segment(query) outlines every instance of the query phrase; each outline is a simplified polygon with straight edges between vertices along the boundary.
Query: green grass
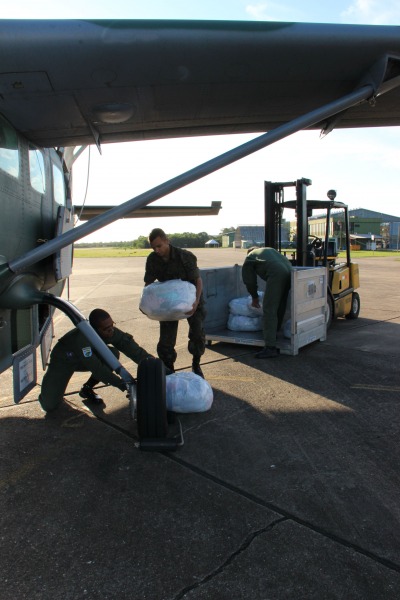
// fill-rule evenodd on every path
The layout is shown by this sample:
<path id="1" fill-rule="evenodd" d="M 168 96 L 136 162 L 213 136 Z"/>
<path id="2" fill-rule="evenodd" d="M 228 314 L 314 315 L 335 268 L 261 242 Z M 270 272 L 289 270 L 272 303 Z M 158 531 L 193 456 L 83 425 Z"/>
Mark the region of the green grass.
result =
<path id="1" fill-rule="evenodd" d="M 124 257 L 147 257 L 151 250 L 149 249 L 136 249 L 132 248 L 110 247 L 90 247 L 88 248 L 74 248 L 74 258 L 101 258 Z"/>
<path id="2" fill-rule="evenodd" d="M 140 249 L 105 246 L 106 247 L 74 248 L 74 258 L 102 258 L 125 257 L 147 257 L 151 250 L 149 249 Z M 352 261 L 357 262 L 358 259 L 368 257 L 396 257 L 400 259 L 400 251 L 383 251 L 379 250 L 375 251 L 359 250 L 361 251 L 353 251 L 351 254 Z M 338 256 L 340 258 L 346 258 L 346 253 L 341 251 Z M 287 249 L 286 251 L 289 258 L 294 249 Z M 219 252 L 223 251 L 225 249 L 220 247 Z M 244 248 L 243 250 L 244 254 L 246 251 Z M 189 249 L 193 251 L 194 249 Z"/>
<path id="3" fill-rule="evenodd" d="M 351 260 L 356 263 L 358 259 L 363 258 L 369 258 L 374 257 L 378 258 L 383 257 L 393 257 L 400 258 L 400 251 L 380 250 L 373 251 L 369 250 L 361 250 L 357 251 L 351 251 Z M 341 250 L 338 254 L 338 259 L 346 259 L 346 252 Z M 290 259 L 290 255 L 293 251 L 293 249 L 289 249 L 285 250 L 287 255 Z"/>
<path id="4" fill-rule="evenodd" d="M 392 251 L 378 250 L 374 251 L 368 250 L 361 250 L 357 251 L 351 251 L 351 260 L 355 262 L 360 258 L 365 258 L 378 257 L 376 258 L 385 257 L 400 257 L 400 252 Z M 340 252 L 339 255 L 340 258 L 346 258 L 346 252 Z"/>

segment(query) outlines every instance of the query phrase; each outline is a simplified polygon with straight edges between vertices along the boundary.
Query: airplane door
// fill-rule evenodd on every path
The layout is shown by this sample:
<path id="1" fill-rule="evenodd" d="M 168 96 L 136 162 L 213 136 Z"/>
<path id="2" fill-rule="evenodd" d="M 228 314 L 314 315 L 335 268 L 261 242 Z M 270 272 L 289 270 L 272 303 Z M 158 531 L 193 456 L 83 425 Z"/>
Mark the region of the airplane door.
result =
<path id="1" fill-rule="evenodd" d="M 73 249 L 73 245 L 71 244 L 59 250 L 55 254 L 54 265 L 56 278 L 57 282 L 66 279 L 72 272 Z M 73 217 L 72 210 L 70 210 L 64 206 L 59 206 L 57 215 L 56 236 L 57 237 L 63 233 L 73 228 Z"/>

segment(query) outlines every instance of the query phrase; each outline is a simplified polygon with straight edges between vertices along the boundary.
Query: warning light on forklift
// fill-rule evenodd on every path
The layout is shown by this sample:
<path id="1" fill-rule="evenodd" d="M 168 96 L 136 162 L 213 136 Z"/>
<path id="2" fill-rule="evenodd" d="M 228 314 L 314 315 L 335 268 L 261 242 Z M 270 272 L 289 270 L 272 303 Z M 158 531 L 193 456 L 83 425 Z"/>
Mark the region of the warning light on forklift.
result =
<path id="1" fill-rule="evenodd" d="M 328 198 L 332 201 L 336 198 L 337 192 L 336 194 L 336 190 L 329 190 L 327 193 Z"/>

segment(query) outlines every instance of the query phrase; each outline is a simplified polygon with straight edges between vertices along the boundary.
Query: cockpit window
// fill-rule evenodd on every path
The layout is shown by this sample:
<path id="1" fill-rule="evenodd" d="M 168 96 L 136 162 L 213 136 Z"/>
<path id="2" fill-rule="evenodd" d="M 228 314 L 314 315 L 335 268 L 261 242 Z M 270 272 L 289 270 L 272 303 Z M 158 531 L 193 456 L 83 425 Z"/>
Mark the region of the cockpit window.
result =
<path id="1" fill-rule="evenodd" d="M 19 174 L 19 159 L 18 140 L 16 132 L 6 120 L 0 115 L 0 168 L 8 174 L 18 178 Z"/>
<path id="2" fill-rule="evenodd" d="M 66 197 L 64 181 L 64 177 L 62 172 L 60 168 L 53 164 L 53 188 L 54 200 L 60 205 L 65 205 Z"/>
<path id="3" fill-rule="evenodd" d="M 45 193 L 45 172 L 44 161 L 42 153 L 37 148 L 30 147 L 29 150 L 30 180 L 31 185 L 37 192 L 41 193 Z"/>

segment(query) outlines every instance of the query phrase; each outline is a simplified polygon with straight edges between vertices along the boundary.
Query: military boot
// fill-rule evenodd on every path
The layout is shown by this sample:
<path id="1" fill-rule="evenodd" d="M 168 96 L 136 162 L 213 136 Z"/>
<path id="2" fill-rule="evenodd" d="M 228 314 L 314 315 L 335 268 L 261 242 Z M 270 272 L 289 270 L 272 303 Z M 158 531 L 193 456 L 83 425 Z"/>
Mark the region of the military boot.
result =
<path id="1" fill-rule="evenodd" d="M 255 354 L 255 357 L 260 359 L 276 357 L 280 354 L 279 348 L 272 346 L 265 346 L 263 349 Z"/>
<path id="2" fill-rule="evenodd" d="M 204 375 L 200 366 L 200 359 L 198 359 L 194 358 L 192 364 L 192 372 L 201 377 L 204 379 Z"/>
<path id="3" fill-rule="evenodd" d="M 93 389 L 93 388 L 86 384 L 84 385 L 83 385 L 79 393 L 79 396 L 84 399 L 95 404 L 100 405 L 104 405 L 104 402 L 101 396 L 96 393 Z"/>

